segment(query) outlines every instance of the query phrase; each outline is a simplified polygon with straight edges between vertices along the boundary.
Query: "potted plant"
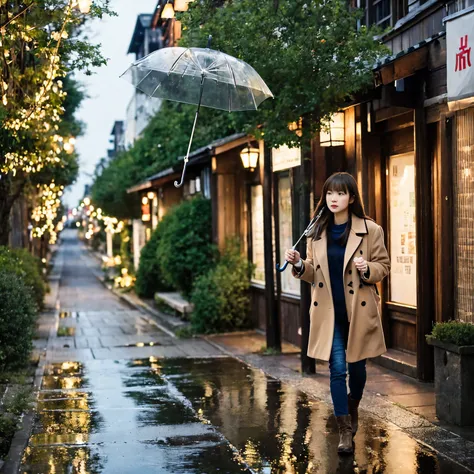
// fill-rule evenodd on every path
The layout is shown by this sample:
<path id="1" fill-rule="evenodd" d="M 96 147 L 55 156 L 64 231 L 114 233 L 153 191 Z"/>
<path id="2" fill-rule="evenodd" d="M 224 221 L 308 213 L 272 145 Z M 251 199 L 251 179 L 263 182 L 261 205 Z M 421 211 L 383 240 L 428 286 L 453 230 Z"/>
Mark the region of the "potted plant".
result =
<path id="1" fill-rule="evenodd" d="M 469 426 L 474 425 L 474 377 L 474 324 L 458 321 L 449 321 L 435 324 L 431 333 L 427 337 L 427 342 L 434 347 L 435 382 L 436 404 L 436 412 L 439 419 L 451 423 L 461 426 Z"/>

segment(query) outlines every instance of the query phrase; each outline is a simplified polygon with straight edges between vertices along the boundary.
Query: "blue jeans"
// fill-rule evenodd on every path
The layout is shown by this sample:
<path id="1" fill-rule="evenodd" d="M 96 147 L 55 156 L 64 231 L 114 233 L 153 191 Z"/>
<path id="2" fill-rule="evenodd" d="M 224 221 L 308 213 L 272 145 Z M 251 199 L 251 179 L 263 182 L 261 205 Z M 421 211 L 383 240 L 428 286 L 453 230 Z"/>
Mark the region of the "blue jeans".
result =
<path id="1" fill-rule="evenodd" d="M 338 416 L 348 415 L 348 399 L 346 381 L 347 372 L 346 361 L 346 341 L 344 328 L 342 328 L 337 324 L 335 324 L 332 348 L 329 362 L 330 376 L 330 387 L 334 408 L 335 415 Z M 349 386 L 352 400 L 361 400 L 367 377 L 366 372 L 366 359 L 360 361 L 348 364 L 349 380 Z"/>

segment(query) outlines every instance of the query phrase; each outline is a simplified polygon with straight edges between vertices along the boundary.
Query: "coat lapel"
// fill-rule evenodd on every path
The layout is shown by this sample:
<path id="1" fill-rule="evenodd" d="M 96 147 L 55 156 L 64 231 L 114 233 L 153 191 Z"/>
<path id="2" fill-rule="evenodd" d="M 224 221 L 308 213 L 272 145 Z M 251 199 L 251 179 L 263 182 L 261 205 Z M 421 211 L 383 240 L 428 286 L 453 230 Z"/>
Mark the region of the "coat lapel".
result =
<path id="1" fill-rule="evenodd" d="M 347 243 L 345 252 L 343 272 L 344 274 L 348 264 L 352 257 L 362 241 L 363 238 L 362 235 L 367 234 L 368 231 L 366 225 L 365 220 L 358 217 L 353 214 L 352 217 L 352 222 L 351 231 Z"/>
<path id="2" fill-rule="evenodd" d="M 320 239 L 314 241 L 314 251 L 317 258 L 318 264 L 320 265 L 326 284 L 328 288 L 329 294 L 332 294 L 328 261 L 327 250 L 327 234 L 325 229 L 321 234 Z"/>

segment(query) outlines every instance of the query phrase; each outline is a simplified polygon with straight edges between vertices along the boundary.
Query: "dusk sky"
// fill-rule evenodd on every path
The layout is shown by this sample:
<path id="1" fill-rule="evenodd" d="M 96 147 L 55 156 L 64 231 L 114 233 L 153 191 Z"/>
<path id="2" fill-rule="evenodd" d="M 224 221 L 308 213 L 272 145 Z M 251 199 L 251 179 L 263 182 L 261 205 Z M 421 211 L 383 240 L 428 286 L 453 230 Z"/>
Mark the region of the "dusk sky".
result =
<path id="1" fill-rule="evenodd" d="M 133 94 L 133 87 L 127 82 L 119 77 L 134 59 L 134 55 L 126 55 L 136 21 L 137 15 L 141 13 L 152 13 L 157 4 L 157 0 L 112 0 L 111 5 L 119 16 L 89 23 L 89 36 L 92 42 L 102 44 L 102 53 L 109 60 L 107 65 L 94 70 L 94 75 L 88 76 L 78 74 L 74 75 L 84 86 L 89 97 L 84 101 L 77 117 L 87 124 L 85 135 L 77 140 L 77 150 L 80 156 L 80 175 L 75 185 L 69 188 L 65 194 L 64 203 L 71 207 L 75 207 L 83 196 L 85 184 L 92 183 L 92 176 L 96 164 L 101 158 L 106 156 L 111 131 L 115 120 L 124 120 L 127 106 Z"/>

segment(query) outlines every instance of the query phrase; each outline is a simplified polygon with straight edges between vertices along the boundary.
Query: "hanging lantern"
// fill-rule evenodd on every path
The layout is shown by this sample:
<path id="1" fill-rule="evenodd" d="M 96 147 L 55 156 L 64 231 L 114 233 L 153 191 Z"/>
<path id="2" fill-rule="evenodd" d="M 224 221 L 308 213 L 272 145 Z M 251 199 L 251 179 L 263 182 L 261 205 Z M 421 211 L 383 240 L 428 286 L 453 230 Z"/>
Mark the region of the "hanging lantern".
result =
<path id="1" fill-rule="evenodd" d="M 77 0 L 77 4 L 79 9 L 81 13 L 86 14 L 90 12 L 91 4 L 92 4 L 92 0 Z"/>
<path id="2" fill-rule="evenodd" d="M 161 16 L 162 19 L 173 19 L 175 15 L 174 9 L 172 4 L 168 2 L 163 9 Z"/>
<path id="3" fill-rule="evenodd" d="M 186 0 L 174 0 L 174 11 L 183 12 L 184 12 L 188 10 L 188 1 Z"/>
<path id="4" fill-rule="evenodd" d="M 240 155 L 243 165 L 245 169 L 250 169 L 252 172 L 256 167 L 258 162 L 259 154 L 259 149 L 248 146 L 248 147 L 244 148 L 240 153 Z"/>
<path id="5" fill-rule="evenodd" d="M 331 118 L 328 128 L 320 132 L 320 145 L 324 147 L 337 146 L 343 146 L 345 143 L 345 119 L 344 112 L 339 112 L 334 114 Z"/>

